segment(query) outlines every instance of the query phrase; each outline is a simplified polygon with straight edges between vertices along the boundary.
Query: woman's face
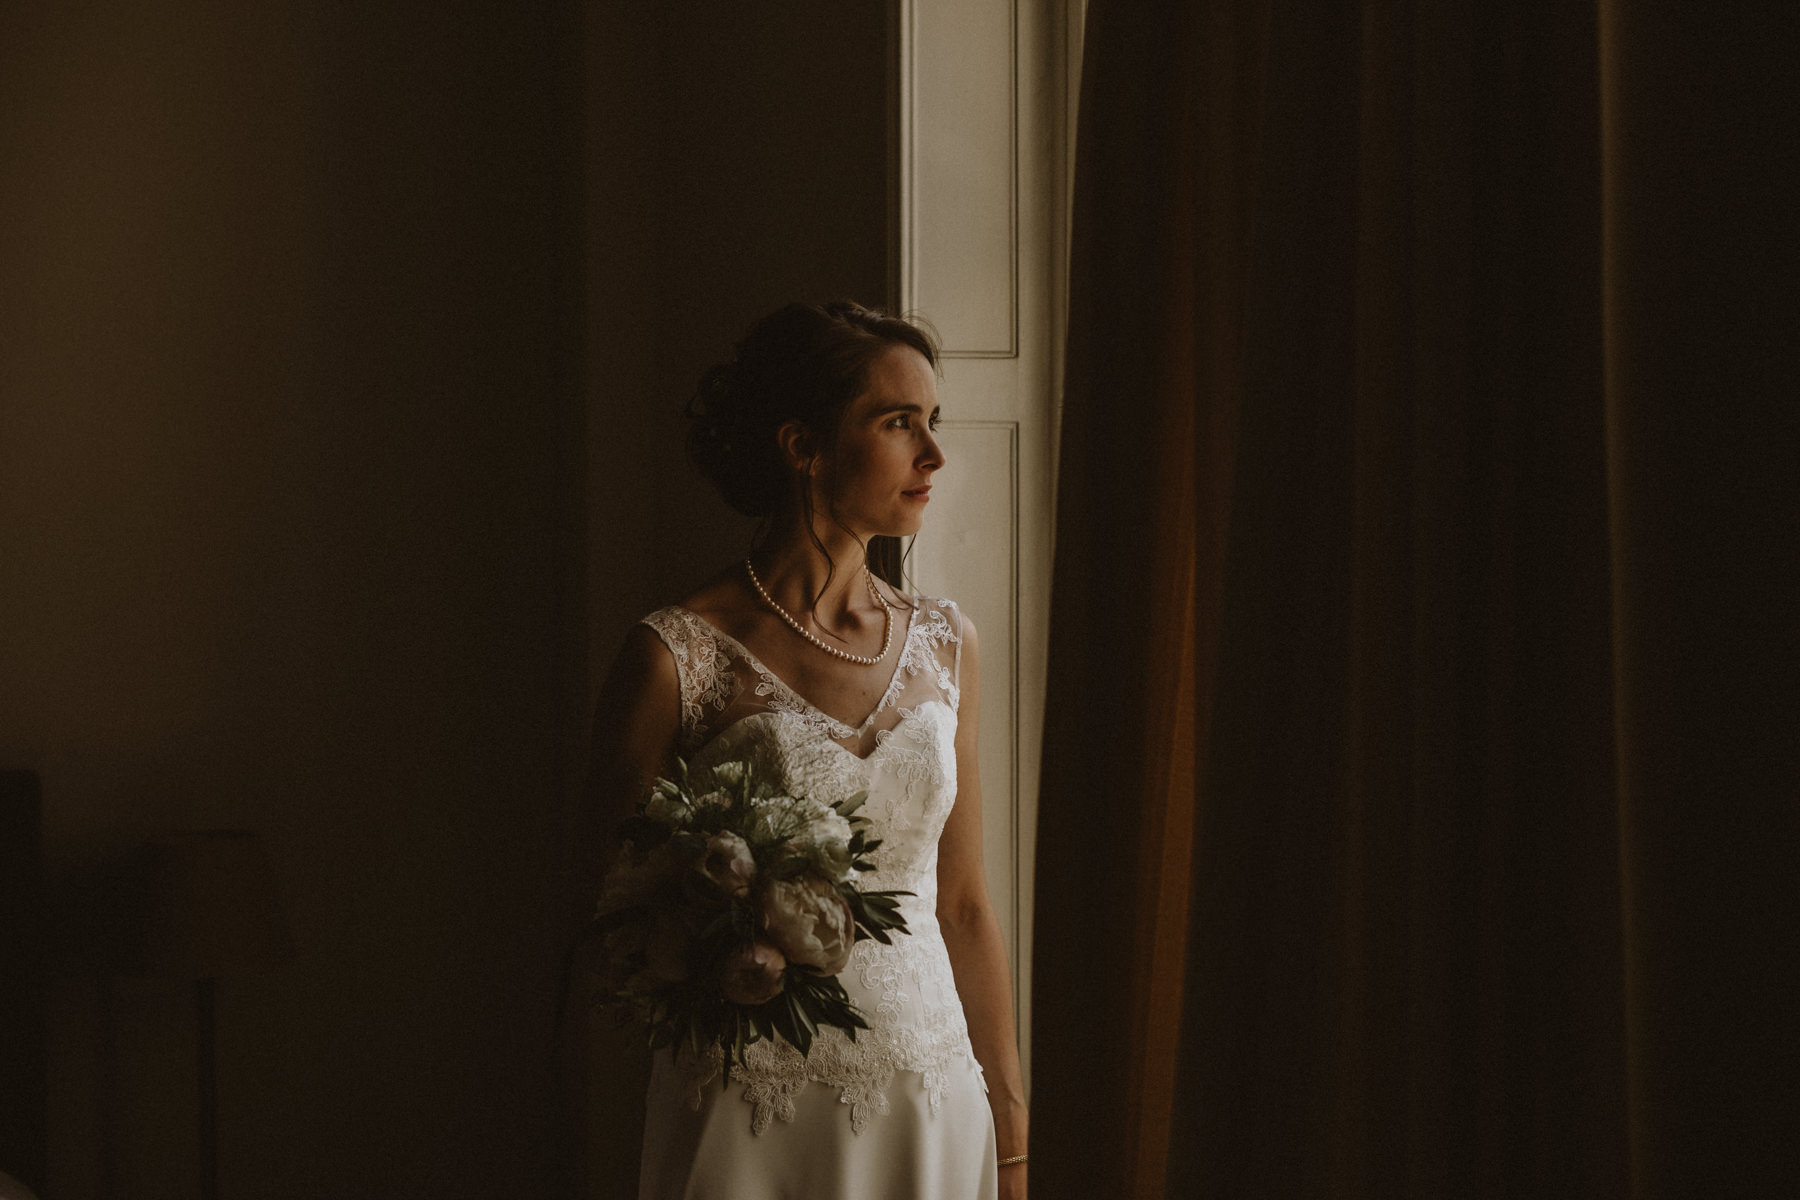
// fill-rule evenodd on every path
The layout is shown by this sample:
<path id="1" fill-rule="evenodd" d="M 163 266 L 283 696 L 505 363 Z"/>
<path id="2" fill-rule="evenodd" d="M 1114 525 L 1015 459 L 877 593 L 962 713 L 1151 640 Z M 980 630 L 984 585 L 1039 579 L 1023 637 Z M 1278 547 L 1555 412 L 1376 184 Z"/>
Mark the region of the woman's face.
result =
<path id="1" fill-rule="evenodd" d="M 928 502 L 932 475 L 945 461 L 934 434 L 939 418 L 935 372 L 924 356 L 907 346 L 891 346 L 870 365 L 866 389 L 849 404 L 841 420 L 833 453 L 822 463 L 816 480 L 815 511 L 833 511 L 837 520 L 860 536 L 907 536 L 919 531 Z"/>

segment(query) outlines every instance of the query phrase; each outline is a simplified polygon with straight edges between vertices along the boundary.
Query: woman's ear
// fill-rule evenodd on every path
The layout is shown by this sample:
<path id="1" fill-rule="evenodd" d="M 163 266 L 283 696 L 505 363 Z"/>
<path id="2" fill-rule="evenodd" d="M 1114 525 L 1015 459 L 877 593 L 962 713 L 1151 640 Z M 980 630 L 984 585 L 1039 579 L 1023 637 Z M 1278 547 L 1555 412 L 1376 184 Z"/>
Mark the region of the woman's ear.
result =
<path id="1" fill-rule="evenodd" d="M 812 433 L 799 421 L 788 421 L 777 429 L 777 439 L 784 461 L 790 469 L 810 476 L 816 469 L 818 461 L 817 451 Z"/>

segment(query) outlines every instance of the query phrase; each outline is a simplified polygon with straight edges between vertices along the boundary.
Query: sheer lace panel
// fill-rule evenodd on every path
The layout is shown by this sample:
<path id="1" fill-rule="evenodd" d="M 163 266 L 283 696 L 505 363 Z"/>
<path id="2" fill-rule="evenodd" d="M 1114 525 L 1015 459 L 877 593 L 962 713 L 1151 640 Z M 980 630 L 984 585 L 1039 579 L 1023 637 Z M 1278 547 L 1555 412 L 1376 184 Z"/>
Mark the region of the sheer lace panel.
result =
<path id="1" fill-rule="evenodd" d="M 686 757 L 725 727 L 760 712 L 776 712 L 809 726 L 859 757 L 869 756 L 885 734 L 897 726 L 909 710 L 932 699 L 945 702 L 954 712 L 958 705 L 962 615 L 952 601 L 915 596 L 911 611 L 898 610 L 895 617 L 906 621 L 905 631 L 886 691 L 860 725 L 852 725 L 817 708 L 759 661 L 746 647 L 693 612 L 675 605 L 660 610 L 643 619 L 667 644 L 677 664 L 682 712 L 680 753 Z"/>

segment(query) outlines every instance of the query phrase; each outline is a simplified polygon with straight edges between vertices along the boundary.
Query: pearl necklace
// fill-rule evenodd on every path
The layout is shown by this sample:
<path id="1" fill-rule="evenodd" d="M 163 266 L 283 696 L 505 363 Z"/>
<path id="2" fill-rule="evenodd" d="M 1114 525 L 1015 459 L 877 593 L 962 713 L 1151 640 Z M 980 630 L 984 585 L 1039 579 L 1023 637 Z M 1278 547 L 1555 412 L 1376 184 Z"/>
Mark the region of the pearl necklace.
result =
<path id="1" fill-rule="evenodd" d="M 880 594 L 866 565 L 864 569 L 865 581 L 872 597 L 882 608 L 884 615 L 884 637 L 882 649 L 876 656 L 867 657 L 854 654 L 829 644 L 806 629 L 771 597 L 758 578 L 750 560 L 746 559 L 744 564 L 752 585 L 765 603 L 791 628 L 806 640 L 825 652 L 841 659 L 861 665 L 875 665 L 884 659 L 890 647 L 893 622 L 892 608 Z"/>

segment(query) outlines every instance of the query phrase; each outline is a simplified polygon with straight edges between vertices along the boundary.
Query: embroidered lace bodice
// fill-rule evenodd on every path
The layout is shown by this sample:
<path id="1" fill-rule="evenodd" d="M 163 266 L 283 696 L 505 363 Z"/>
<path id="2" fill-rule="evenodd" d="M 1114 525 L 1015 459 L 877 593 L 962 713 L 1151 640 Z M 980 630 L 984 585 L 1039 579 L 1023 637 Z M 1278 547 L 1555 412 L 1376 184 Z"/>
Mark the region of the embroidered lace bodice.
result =
<path id="1" fill-rule="evenodd" d="M 807 1058 L 780 1037 L 750 1046 L 745 1069 L 731 1072 L 752 1107 L 751 1128 L 759 1134 L 776 1118 L 793 1120 L 795 1095 L 810 1084 L 836 1088 L 857 1134 L 888 1109 L 887 1095 L 899 1071 L 918 1072 L 934 1113 L 943 1095 L 946 1067 L 963 1057 L 973 1063 L 965 1019 L 936 915 L 937 843 L 956 795 L 955 739 L 961 642 L 961 613 L 947 600 L 915 598 L 890 684 L 860 727 L 848 724 L 813 707 L 735 640 L 685 608 L 667 607 L 643 619 L 669 647 L 677 665 L 682 713 L 678 750 L 696 771 L 724 761 L 747 759 L 783 780 L 788 791 L 830 803 L 867 789 L 866 814 L 883 843 L 874 856 L 878 869 L 861 877 L 864 888 L 912 891 L 900 904 L 910 931 L 888 947 L 869 939 L 857 943 L 841 981 L 871 1026 L 853 1041 L 835 1027 L 822 1028 Z M 717 1083 L 723 1053 L 716 1047 L 698 1062 L 682 1057 L 673 1064 L 689 1076 L 692 1104 L 699 1108 L 702 1087 Z"/>

